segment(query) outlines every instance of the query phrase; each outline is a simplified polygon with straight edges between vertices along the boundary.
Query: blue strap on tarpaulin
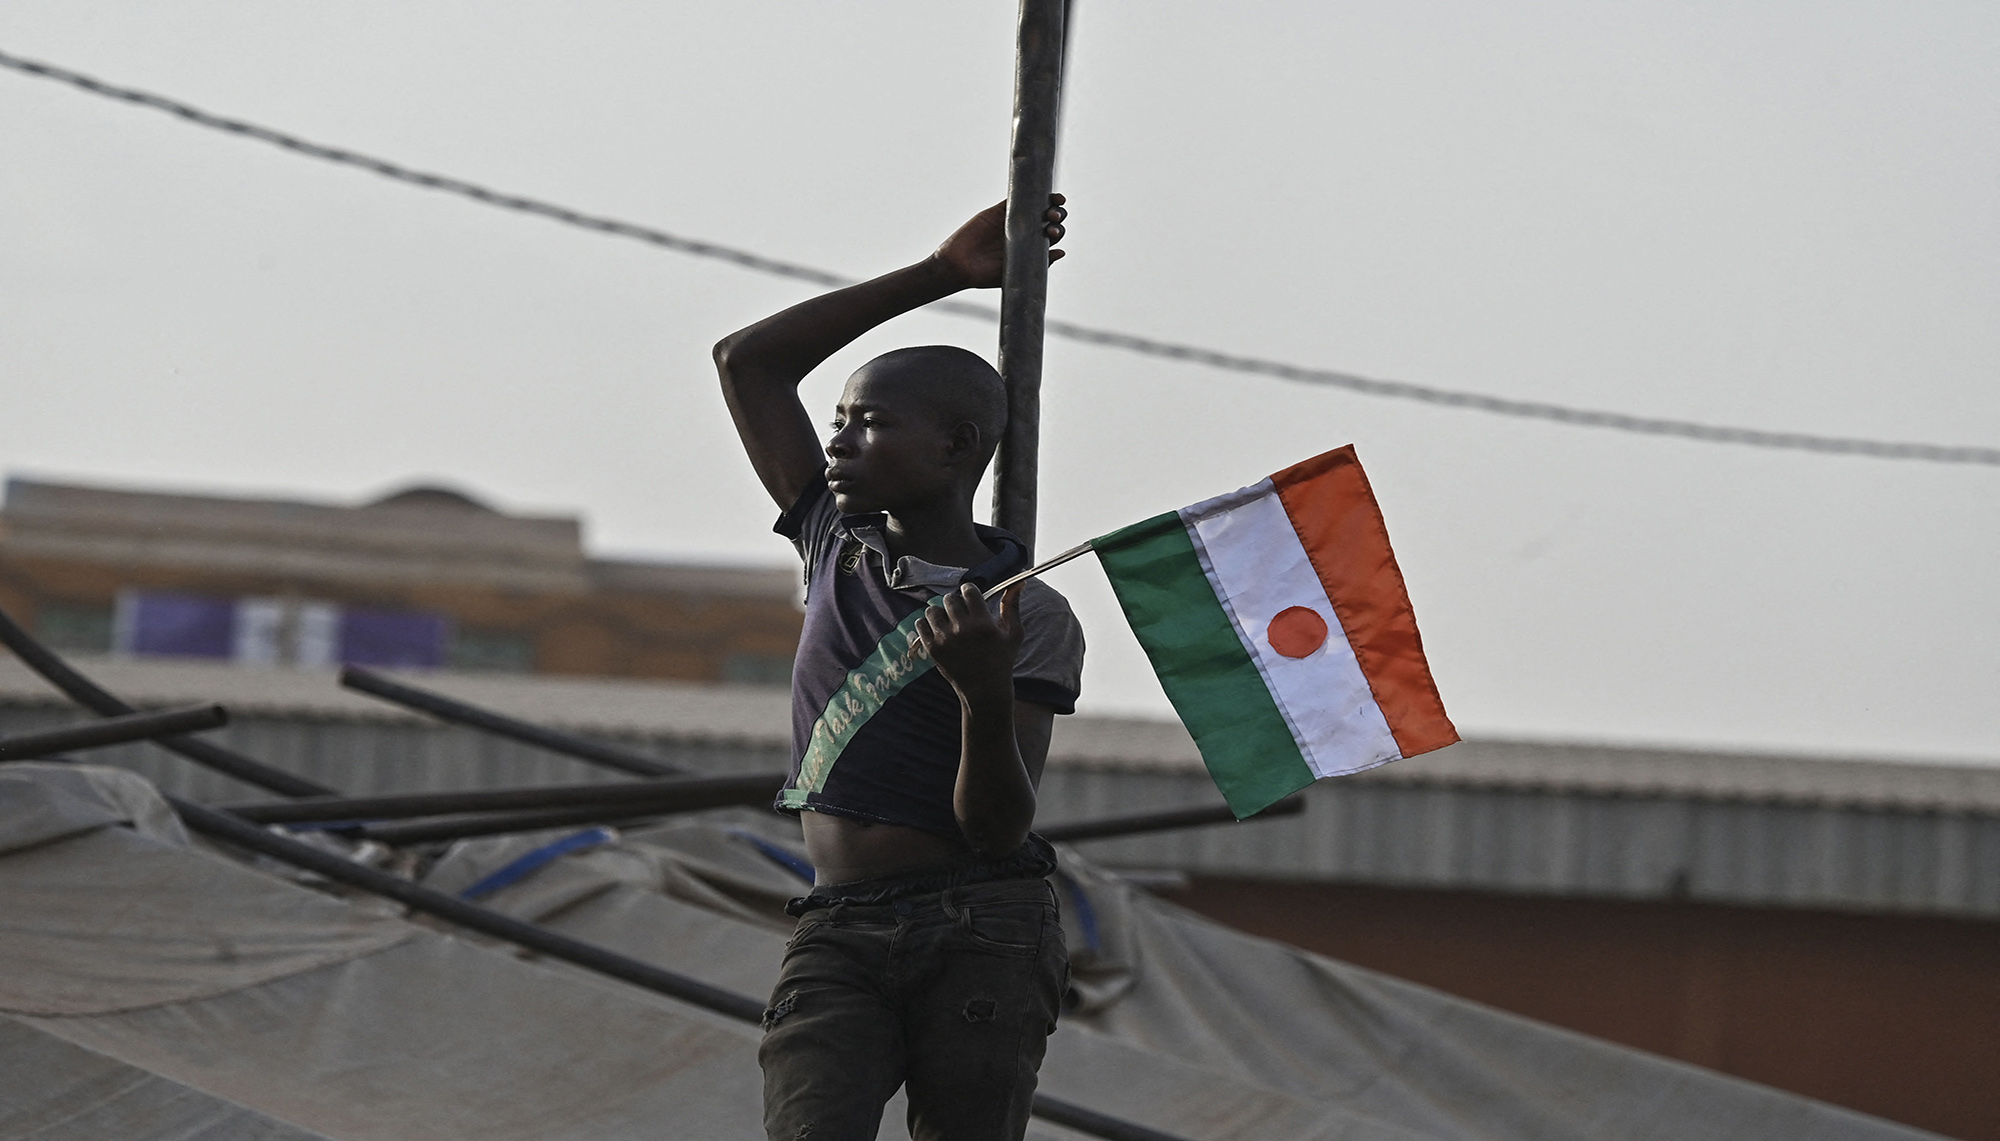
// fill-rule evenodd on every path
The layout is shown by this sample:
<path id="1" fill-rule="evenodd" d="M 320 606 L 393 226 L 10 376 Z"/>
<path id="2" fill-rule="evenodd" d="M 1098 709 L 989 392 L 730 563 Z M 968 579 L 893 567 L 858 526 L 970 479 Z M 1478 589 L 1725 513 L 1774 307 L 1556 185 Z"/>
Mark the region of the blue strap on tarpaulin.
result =
<path id="1" fill-rule="evenodd" d="M 1072 904 L 1080 932 L 1088 949 L 1093 952 L 1101 950 L 1101 937 L 1094 908 L 1079 882 L 1067 873 L 1059 870 L 1055 875 L 1062 884 Z"/>
<path id="2" fill-rule="evenodd" d="M 543 867 L 566 854 L 595 847 L 616 840 L 617 834 L 609 828 L 599 826 L 574 833 L 528 852 L 503 866 L 460 892 L 459 897 L 466 900 L 475 900 L 518 882 Z"/>
<path id="3" fill-rule="evenodd" d="M 790 850 L 747 829 L 732 828 L 730 834 L 749 843 L 765 856 L 793 873 L 810 885 L 816 878 L 815 870 L 809 862 Z"/>

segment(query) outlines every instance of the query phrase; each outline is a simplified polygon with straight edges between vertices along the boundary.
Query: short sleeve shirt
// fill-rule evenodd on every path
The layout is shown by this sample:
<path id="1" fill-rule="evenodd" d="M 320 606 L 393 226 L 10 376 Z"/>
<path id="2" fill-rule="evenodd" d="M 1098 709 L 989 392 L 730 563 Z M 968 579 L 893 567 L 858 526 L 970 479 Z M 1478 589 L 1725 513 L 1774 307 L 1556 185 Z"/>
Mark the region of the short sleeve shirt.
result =
<path id="1" fill-rule="evenodd" d="M 841 516 L 823 478 L 818 478 L 773 528 L 794 542 L 805 564 L 806 612 L 793 678 L 793 757 L 790 777 L 777 805 L 781 811 L 811 810 L 921 829 L 959 840 L 952 800 L 962 746 L 960 702 L 948 681 L 933 668 L 902 685 L 866 717 L 817 781 L 800 780 L 816 724 L 839 713 L 829 707 L 892 631 L 934 598 L 969 581 L 985 589 L 1029 565 L 1024 545 L 1009 532 L 979 525 L 977 532 L 994 557 L 972 568 L 938 566 L 907 555 L 890 563 L 882 515 Z M 1014 669 L 1015 698 L 1047 705 L 1060 714 L 1073 713 L 1079 693 L 1084 637 L 1064 597 L 1037 578 L 1026 582 L 1019 604 L 1024 636 Z"/>

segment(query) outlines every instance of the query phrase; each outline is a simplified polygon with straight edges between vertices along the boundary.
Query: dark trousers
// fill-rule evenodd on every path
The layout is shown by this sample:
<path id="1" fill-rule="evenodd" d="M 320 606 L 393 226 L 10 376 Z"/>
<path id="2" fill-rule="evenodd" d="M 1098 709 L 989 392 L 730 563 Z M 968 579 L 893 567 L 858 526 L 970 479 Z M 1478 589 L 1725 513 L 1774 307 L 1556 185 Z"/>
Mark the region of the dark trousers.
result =
<path id="1" fill-rule="evenodd" d="M 981 883 L 874 903 L 839 902 L 804 912 L 788 948 L 765 1020 L 759 1059 L 764 1072 L 765 1126 L 772 1141 L 874 1141 L 885 1102 L 899 1086 L 908 1086 L 910 1136 L 918 1141 L 1019 1141 L 1026 1128 L 1037 1074 L 1067 981 L 1067 957 L 1052 890 L 1046 879 L 1015 879 Z"/>

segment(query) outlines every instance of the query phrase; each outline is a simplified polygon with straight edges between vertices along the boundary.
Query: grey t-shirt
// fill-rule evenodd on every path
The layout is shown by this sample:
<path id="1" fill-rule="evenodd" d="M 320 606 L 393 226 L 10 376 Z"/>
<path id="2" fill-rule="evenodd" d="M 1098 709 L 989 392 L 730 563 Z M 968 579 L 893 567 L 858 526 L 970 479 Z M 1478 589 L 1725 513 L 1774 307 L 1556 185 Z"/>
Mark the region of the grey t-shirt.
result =
<path id="1" fill-rule="evenodd" d="M 981 527 L 978 532 L 995 557 L 973 569 L 940 566 L 907 556 L 890 561 L 880 516 L 841 516 L 823 482 L 817 481 L 775 527 L 797 545 L 806 568 L 807 610 L 793 681 L 793 771 L 777 805 L 784 810 L 808 809 L 925 829 L 956 838 L 958 831 L 951 803 L 961 748 L 960 704 L 949 683 L 933 669 L 910 678 L 875 657 L 885 638 L 934 598 L 968 580 L 986 587 L 1026 567 L 1027 555 L 1017 538 L 1001 530 Z M 1084 636 L 1062 595 L 1035 579 L 1025 584 L 1020 603 L 1024 637 L 1014 671 L 1016 699 L 1048 705 L 1060 714 L 1073 712 L 1079 692 Z"/>

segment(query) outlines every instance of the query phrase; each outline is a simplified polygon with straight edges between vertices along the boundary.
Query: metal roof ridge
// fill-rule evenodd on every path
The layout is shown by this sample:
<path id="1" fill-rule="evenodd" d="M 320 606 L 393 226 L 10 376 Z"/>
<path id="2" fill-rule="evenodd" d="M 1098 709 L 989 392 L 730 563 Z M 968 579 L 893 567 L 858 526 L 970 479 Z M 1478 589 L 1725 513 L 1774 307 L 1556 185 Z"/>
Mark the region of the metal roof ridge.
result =
<path id="1" fill-rule="evenodd" d="M 1477 735 L 1459 745 L 1336 780 L 1374 786 L 1443 787 L 1712 801 L 1797 803 L 1922 811 L 2000 813 L 2000 765 L 1695 748 Z M 786 689 L 688 681 L 411 671 L 392 671 L 420 685 L 521 718 L 586 732 L 780 748 L 790 746 L 790 702 Z M 415 714 L 340 689 L 332 670 L 239 667 L 219 663 L 78 657 L 79 665 L 139 706 L 156 706 L 196 700 L 221 702 L 240 715 L 423 723 Z M 1065 768 L 1197 773 L 1203 770 L 1193 742 L 1178 722 L 1151 717 L 1081 715 L 1059 718 L 1048 763 Z M 0 704 L 64 704 L 53 690 L 12 659 L 0 659 Z"/>

